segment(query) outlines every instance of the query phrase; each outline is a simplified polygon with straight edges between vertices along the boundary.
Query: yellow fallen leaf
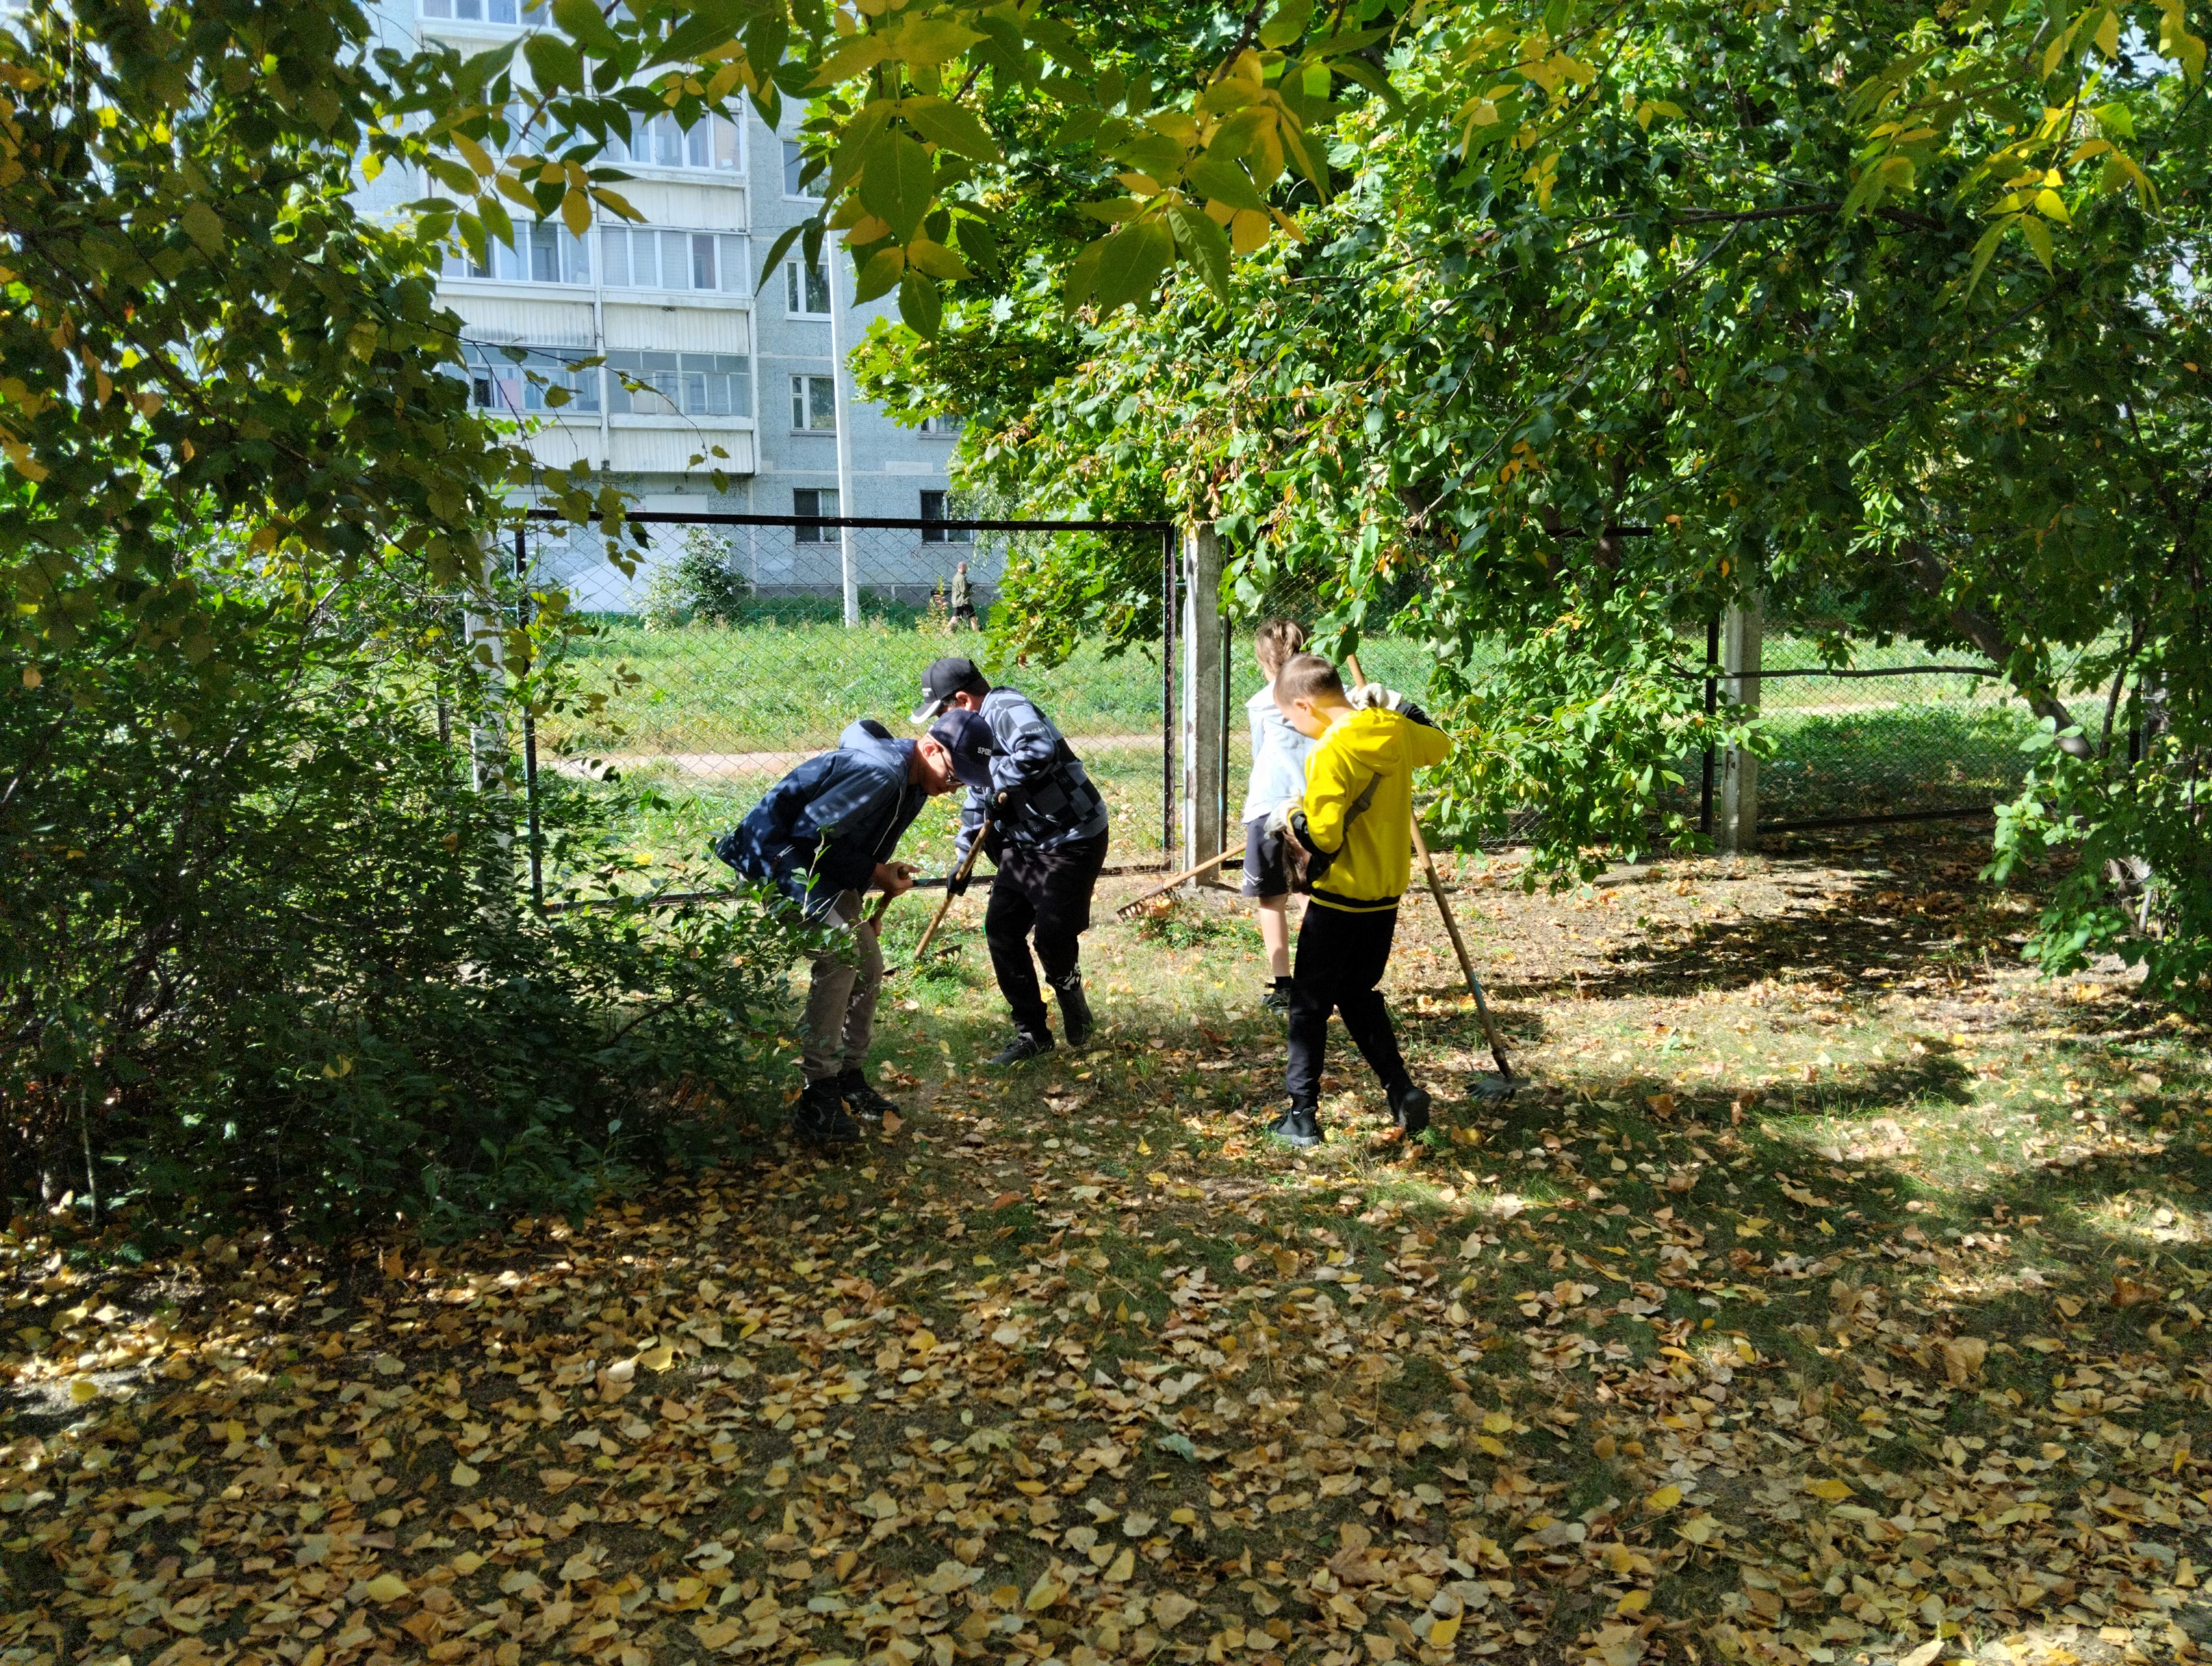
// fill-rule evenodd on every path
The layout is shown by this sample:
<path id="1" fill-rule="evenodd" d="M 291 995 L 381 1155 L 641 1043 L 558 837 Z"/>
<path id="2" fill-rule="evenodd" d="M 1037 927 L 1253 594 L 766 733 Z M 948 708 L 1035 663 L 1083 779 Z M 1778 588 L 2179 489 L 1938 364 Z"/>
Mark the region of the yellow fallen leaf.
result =
<path id="1" fill-rule="evenodd" d="M 568 1558 L 560 1570 L 559 1577 L 562 1581 L 573 1583 L 592 1578 L 597 1571 L 596 1565 L 589 1556 L 580 1553 Z"/>
<path id="2" fill-rule="evenodd" d="M 667 1371 L 674 1362 L 675 1355 L 672 1347 L 665 1342 L 639 1355 L 639 1363 L 657 1372 Z"/>
<path id="3" fill-rule="evenodd" d="M 1683 1496 L 1681 1488 L 1670 1483 L 1655 1491 L 1644 1501 L 1644 1508 L 1650 1513 L 1659 1513 L 1672 1509 L 1681 1502 Z"/>
<path id="4" fill-rule="evenodd" d="M 886 1111 L 884 1116 L 882 1126 L 886 1135 L 896 1134 L 902 1127 L 904 1120 L 893 1111 Z"/>
<path id="5" fill-rule="evenodd" d="M 450 1565 L 457 1577 L 465 1578 L 471 1575 L 484 1565 L 485 1558 L 475 1552 L 463 1552 L 453 1559 Z"/>
<path id="6" fill-rule="evenodd" d="M 1141 1135 L 1137 1149 L 1139 1154 L 1152 1155 L 1152 1149 Z"/>
<path id="7" fill-rule="evenodd" d="M 1629 1616 L 1641 1613 L 1648 1605 L 1652 1593 L 1647 1589 L 1634 1589 L 1624 1594 L 1616 1604 L 1616 1611 L 1620 1615 Z"/>
<path id="8" fill-rule="evenodd" d="M 1937 1638 L 1922 1644 L 1900 1658 L 1897 1666 L 1930 1666 L 1942 1654 L 1945 1646 L 1943 1639 Z"/>
<path id="9" fill-rule="evenodd" d="M 1030 1613 L 1041 1612 L 1051 1607 L 1066 1594 L 1066 1588 L 1058 1583 L 1048 1573 L 1040 1576 L 1024 1598 L 1024 1608 Z"/>
<path id="10" fill-rule="evenodd" d="M 1439 1619 L 1433 1624 L 1425 1640 L 1429 1647 L 1440 1648 L 1449 1647 L 1455 1640 L 1462 1624 L 1462 1617 L 1457 1614 Z"/>
<path id="11" fill-rule="evenodd" d="M 1847 1483 L 1838 1479 L 1826 1478 L 1806 1483 L 1806 1490 L 1815 1496 L 1831 1502 L 1840 1501 L 1852 1495 L 1853 1490 Z"/>
<path id="12" fill-rule="evenodd" d="M 1952 1387 L 1964 1387 L 1980 1374 L 1987 1356 L 1988 1344 L 1985 1340 L 1975 1337 L 1943 1339 L 1940 1345 L 1947 1381 Z"/>
<path id="13" fill-rule="evenodd" d="M 1720 1532 L 1720 1525 L 1717 1519 L 1709 1515 L 1691 1517 L 1674 1529 L 1678 1535 L 1700 1546 L 1711 1541 Z"/>
<path id="14" fill-rule="evenodd" d="M 1170 1591 L 1162 1594 L 1152 1600 L 1151 1606 L 1152 1618 L 1163 1630 L 1172 1631 L 1197 1609 L 1198 1604 L 1192 1599 L 1178 1592 Z"/>
<path id="15" fill-rule="evenodd" d="M 1486 1454 L 1494 1457 L 1502 1457 L 1507 1455 L 1507 1449 L 1502 1442 L 1489 1434 L 1476 1437 L 1476 1444 L 1479 1449 Z"/>
<path id="16" fill-rule="evenodd" d="M 1509 1433 L 1513 1429 L 1513 1417 L 1510 1412 L 1501 1410 L 1486 1413 L 1482 1422 L 1486 1432 L 1493 1435 Z"/>
<path id="17" fill-rule="evenodd" d="M 933 1333 L 925 1329 L 915 1332 L 908 1338 L 907 1346 L 910 1351 L 918 1354 L 926 1354 L 934 1350 L 938 1345 L 938 1341 Z"/>
<path id="18" fill-rule="evenodd" d="M 410 1594 L 410 1588 L 405 1580 L 394 1574 L 386 1572 L 368 1582 L 365 1589 L 370 1597 L 380 1603 L 391 1603 Z"/>
<path id="19" fill-rule="evenodd" d="M 72 1379 L 68 1386 L 71 1403 L 78 1405 L 86 1404 L 98 1398 L 100 1392 L 98 1385 L 88 1377 L 80 1377 Z"/>
<path id="20" fill-rule="evenodd" d="M 1135 1557 L 1133 1548 L 1125 1546 L 1104 1574 L 1104 1580 L 1109 1583 L 1125 1583 L 1132 1578 L 1134 1571 Z"/>
<path id="21" fill-rule="evenodd" d="M 452 1485 L 464 1488 L 476 1486 L 481 1478 L 479 1471 L 463 1462 L 455 1462 L 449 1473 L 449 1480 Z"/>

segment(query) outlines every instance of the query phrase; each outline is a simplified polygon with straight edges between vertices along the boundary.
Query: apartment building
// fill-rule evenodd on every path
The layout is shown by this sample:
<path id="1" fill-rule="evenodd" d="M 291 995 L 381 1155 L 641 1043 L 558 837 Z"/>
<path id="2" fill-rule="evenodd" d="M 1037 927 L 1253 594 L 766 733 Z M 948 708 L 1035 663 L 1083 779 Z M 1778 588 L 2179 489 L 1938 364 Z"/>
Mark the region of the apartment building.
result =
<path id="1" fill-rule="evenodd" d="M 488 264 L 449 258 L 439 295 L 463 322 L 463 349 L 477 404 L 534 423 L 531 447 L 548 470 L 583 463 L 607 473 L 643 510 L 941 519 L 957 423 L 940 419 L 911 430 L 850 395 L 832 360 L 828 273 L 805 265 L 796 244 L 772 272 L 760 264 L 783 230 L 815 210 L 799 185 L 799 148 L 748 109 L 742 121 L 715 119 L 685 131 L 662 116 L 611 158 L 634 177 L 621 192 L 644 218 L 641 225 L 606 214 L 581 238 L 556 223 L 519 224 L 516 247 L 495 246 Z M 756 528 L 731 534 L 733 558 L 763 593 L 837 593 L 848 551 L 835 529 Z M 515 0 L 382 0 L 378 21 L 394 44 L 434 39 L 471 53 L 534 27 L 543 15 Z M 860 587 L 916 598 L 971 553 L 980 588 L 989 589 L 987 562 L 950 530 L 936 535 L 856 534 L 849 545 Z M 555 564 L 586 607 L 631 611 L 677 539 L 657 534 L 654 552 L 628 578 L 611 568 L 599 545 L 580 538 Z M 371 207 L 395 205 L 426 191 L 422 181 L 385 179 L 362 188 Z M 837 331 L 848 350 L 890 299 L 846 310 Z M 837 429 L 848 424 L 850 503 L 839 497 Z M 850 266 L 838 275 L 839 298 L 849 301 Z M 574 360 L 599 355 L 605 366 L 571 369 Z"/>

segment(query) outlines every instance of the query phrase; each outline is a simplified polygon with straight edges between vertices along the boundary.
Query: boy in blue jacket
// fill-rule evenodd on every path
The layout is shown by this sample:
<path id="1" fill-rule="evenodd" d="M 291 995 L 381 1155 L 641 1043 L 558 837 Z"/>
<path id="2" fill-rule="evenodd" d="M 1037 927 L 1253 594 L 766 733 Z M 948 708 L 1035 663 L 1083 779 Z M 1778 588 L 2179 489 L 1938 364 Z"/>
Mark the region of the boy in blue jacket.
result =
<path id="1" fill-rule="evenodd" d="M 772 787 L 735 830 L 715 842 L 715 854 L 744 877 L 773 883 L 811 924 L 832 926 L 823 946 L 811 954 L 811 981 L 801 1036 L 805 1087 L 792 1117 L 791 1133 L 811 1144 L 846 1146 L 860 1138 L 854 1116 L 879 1118 L 892 1104 L 866 1081 L 864 1070 L 884 970 L 876 929 L 862 917 L 861 896 L 872 887 L 893 897 L 913 887 L 913 867 L 891 860 L 901 838 L 927 798 L 948 792 L 957 783 L 948 750 L 935 739 L 899 739 L 874 720 L 860 720 L 842 732 L 837 750 L 808 759 Z"/>

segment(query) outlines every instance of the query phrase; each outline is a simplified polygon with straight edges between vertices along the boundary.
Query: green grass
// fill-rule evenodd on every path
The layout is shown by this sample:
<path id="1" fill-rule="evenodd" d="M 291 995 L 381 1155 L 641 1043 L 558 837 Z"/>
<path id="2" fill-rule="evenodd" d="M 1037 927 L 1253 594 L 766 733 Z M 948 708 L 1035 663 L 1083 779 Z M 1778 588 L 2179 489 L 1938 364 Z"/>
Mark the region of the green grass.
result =
<path id="1" fill-rule="evenodd" d="M 1070 737 L 1157 733 L 1162 721 L 1162 682 L 1158 659 L 1132 653 L 1112 658 L 1090 647 L 1052 671 L 992 662 L 985 637 L 867 623 L 854 630 L 824 622 L 720 629 L 701 624 L 657 632 L 630 623 L 603 623 L 568 651 L 585 690 L 610 696 L 604 718 L 554 715 L 541 725 L 541 745 L 554 753 L 580 756 L 813 751 L 833 746 L 845 724 L 870 716 L 905 734 L 926 666 L 942 654 L 976 656 L 990 676 L 1029 693 Z"/>

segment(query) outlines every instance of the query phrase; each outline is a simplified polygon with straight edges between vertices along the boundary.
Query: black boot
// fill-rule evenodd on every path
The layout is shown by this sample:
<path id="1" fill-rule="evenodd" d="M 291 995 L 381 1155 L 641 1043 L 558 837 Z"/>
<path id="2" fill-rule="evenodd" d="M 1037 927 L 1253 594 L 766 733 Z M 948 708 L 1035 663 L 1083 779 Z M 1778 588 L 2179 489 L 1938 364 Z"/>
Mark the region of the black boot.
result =
<path id="1" fill-rule="evenodd" d="M 1052 985 L 1059 1006 L 1062 1028 L 1067 1044 L 1073 1049 L 1085 1045 L 1092 1028 L 1092 1015 L 1088 1005 L 1080 973 L 1072 973 L 1066 979 Z"/>
<path id="2" fill-rule="evenodd" d="M 1395 1122 L 1409 1141 L 1417 1137 L 1430 1126 L 1431 1095 L 1409 1079 L 1399 1085 L 1386 1090 Z"/>
<path id="3" fill-rule="evenodd" d="M 1268 1126 L 1268 1133 L 1288 1146 L 1301 1149 L 1310 1148 L 1322 1142 L 1318 1125 L 1316 1108 L 1313 1105 L 1293 1103 L 1283 1115 Z"/>
<path id="4" fill-rule="evenodd" d="M 836 1086 L 844 1109 L 854 1117 L 880 1122 L 886 1113 L 896 1110 L 896 1104 L 868 1083 L 861 1069 L 851 1068 L 842 1072 L 836 1079 Z"/>
<path id="5" fill-rule="evenodd" d="M 827 1079 L 808 1084 L 791 1115 L 788 1129 L 793 1138 L 807 1144 L 827 1147 L 846 1146 L 858 1142 L 863 1136 L 859 1125 L 846 1113 L 836 1079 Z"/>
<path id="6" fill-rule="evenodd" d="M 1281 1015 L 1287 1015 L 1290 1009 L 1291 980 L 1285 976 L 1274 979 L 1260 1003 L 1263 1009 Z"/>
<path id="7" fill-rule="evenodd" d="M 1007 1067 L 1031 1059 L 1052 1049 L 1055 1044 L 1048 1031 L 1036 1032 L 1018 1029 L 1010 1043 L 987 1062 L 992 1067 Z"/>

